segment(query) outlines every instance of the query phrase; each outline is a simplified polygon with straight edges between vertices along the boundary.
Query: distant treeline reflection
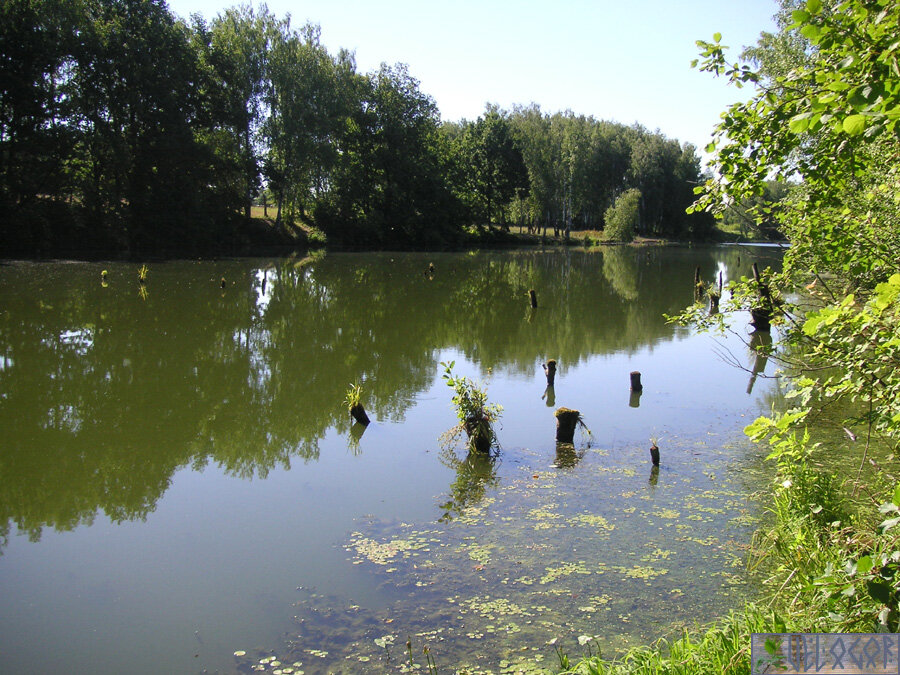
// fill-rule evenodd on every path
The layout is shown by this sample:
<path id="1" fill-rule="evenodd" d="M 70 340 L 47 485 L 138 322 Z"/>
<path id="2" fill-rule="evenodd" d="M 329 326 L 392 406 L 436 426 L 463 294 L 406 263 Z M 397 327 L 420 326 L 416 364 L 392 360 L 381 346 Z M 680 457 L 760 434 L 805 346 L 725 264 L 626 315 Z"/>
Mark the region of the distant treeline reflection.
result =
<path id="1" fill-rule="evenodd" d="M 634 351 L 685 332 L 665 322 L 661 314 L 676 312 L 691 301 L 694 270 L 699 266 L 705 279 L 714 279 L 721 261 L 739 277 L 742 248 L 621 248 L 592 252 L 483 252 L 467 254 L 332 254 L 299 260 L 158 263 L 151 266 L 142 294 L 136 265 L 107 264 L 107 282 L 101 283 L 102 264 L 13 264 L 0 268 L 0 421 L 4 433 L 0 472 L 0 545 L 5 544 L 13 525 L 36 541 L 46 526 L 65 531 L 92 520 L 100 510 L 114 521 L 140 519 L 152 512 L 177 469 L 215 464 L 237 477 L 265 476 L 274 467 L 318 459 L 320 441 L 331 427 L 344 434 L 352 423 L 342 402 L 349 382 L 365 382 L 367 409 L 381 420 L 401 421 L 418 394 L 431 386 L 437 374 L 441 350 L 456 349 L 485 370 L 531 373 L 548 353 L 568 365 L 597 354 Z M 528 290 L 537 289 L 539 309 L 530 308 Z"/>

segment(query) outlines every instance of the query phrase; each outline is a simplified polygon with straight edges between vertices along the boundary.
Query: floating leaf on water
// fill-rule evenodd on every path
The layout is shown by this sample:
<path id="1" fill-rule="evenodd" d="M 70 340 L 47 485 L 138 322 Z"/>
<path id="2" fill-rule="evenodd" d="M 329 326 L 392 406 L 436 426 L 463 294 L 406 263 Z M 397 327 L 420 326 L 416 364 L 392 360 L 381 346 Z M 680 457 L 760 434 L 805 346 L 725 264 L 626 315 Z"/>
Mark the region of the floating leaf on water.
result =
<path id="1" fill-rule="evenodd" d="M 234 656 L 237 657 L 241 657 L 246 656 L 246 651 L 242 650 L 239 650 L 234 652 Z"/>

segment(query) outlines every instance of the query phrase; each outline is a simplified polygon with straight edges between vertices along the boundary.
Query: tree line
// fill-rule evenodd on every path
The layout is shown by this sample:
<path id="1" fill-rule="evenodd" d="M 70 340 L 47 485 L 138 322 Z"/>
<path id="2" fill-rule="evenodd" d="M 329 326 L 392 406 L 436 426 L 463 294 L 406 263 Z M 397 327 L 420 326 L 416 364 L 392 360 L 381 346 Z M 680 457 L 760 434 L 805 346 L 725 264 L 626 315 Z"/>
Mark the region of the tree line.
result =
<path id="1" fill-rule="evenodd" d="M 299 224 L 316 227 L 337 243 L 369 247 L 442 246 L 513 223 L 540 230 L 603 229 L 606 213 L 625 192 L 638 207 L 624 233 L 683 238 L 707 237 L 712 222 L 707 213 L 685 214 L 702 173 L 695 148 L 646 129 L 565 113 L 547 114 L 535 105 L 504 110 L 489 105 L 477 121 L 443 122 L 436 105 L 402 63 L 361 74 L 350 51 L 331 54 L 321 42 L 317 25 L 295 27 L 263 6 L 233 6 L 212 19 L 175 17 L 163 0 L 4 0 L 0 6 L 0 234 L 9 250 L 38 251 L 42 248 L 79 247 L 136 253 L 163 248 L 198 251 L 289 240 Z M 273 221 L 264 227 L 251 218 L 251 205 L 263 196 L 272 204 Z"/>

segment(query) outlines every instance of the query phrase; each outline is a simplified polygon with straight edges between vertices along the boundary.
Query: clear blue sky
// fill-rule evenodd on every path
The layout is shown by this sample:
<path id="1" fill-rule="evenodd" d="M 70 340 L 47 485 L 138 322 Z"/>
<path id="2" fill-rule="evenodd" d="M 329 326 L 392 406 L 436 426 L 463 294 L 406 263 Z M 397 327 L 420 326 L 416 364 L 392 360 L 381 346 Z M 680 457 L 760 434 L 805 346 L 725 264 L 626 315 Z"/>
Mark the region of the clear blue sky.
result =
<path id="1" fill-rule="evenodd" d="M 434 97 L 444 120 L 476 119 L 489 101 L 507 109 L 516 104 L 538 103 L 545 113 L 565 110 L 628 124 L 636 122 L 703 149 L 724 107 L 748 95 L 748 90 L 737 90 L 689 66 L 697 54 L 696 41 L 720 32 L 736 57 L 741 47 L 755 43 L 761 31 L 774 31 L 772 16 L 777 8 L 775 0 L 451 0 L 443 3 L 426 0 L 269 0 L 268 6 L 278 18 L 290 13 L 294 27 L 309 22 L 321 25 L 323 42 L 333 54 L 341 47 L 355 52 L 360 73 L 372 71 L 382 62 L 408 64 L 422 91 Z M 168 0 L 172 11 L 183 18 L 197 11 L 208 20 L 235 3 L 224 0 Z"/>

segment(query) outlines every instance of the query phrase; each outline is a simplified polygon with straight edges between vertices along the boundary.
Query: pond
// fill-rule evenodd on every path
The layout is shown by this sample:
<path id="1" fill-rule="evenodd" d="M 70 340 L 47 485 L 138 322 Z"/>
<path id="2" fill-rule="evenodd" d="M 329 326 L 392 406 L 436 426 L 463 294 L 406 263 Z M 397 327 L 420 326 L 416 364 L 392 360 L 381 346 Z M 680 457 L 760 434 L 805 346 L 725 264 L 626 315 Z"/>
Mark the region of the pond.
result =
<path id="1" fill-rule="evenodd" d="M 321 254 L 303 258 L 150 262 L 142 284 L 138 265 L 123 263 L 4 263 L 0 276 L 0 672 L 122 673 L 273 672 L 338 673 L 429 672 L 429 658 L 440 672 L 555 672 L 560 650 L 574 657 L 601 649 L 606 655 L 718 616 L 752 594 L 755 585 L 745 570 L 747 544 L 765 509 L 752 495 L 770 481 L 761 451 L 742 438 L 742 426 L 780 402 L 773 366 L 750 354 L 748 318 L 737 316 L 733 335 L 717 339 L 666 323 L 664 317 L 691 303 L 695 268 L 708 281 L 748 276 L 752 262 L 779 266 L 777 248 L 728 246 L 412 253 Z M 483 383 L 490 401 L 503 405 L 497 458 L 472 458 L 440 437 L 457 422 L 441 364 L 451 362 L 455 373 Z M 578 408 L 586 424 L 571 446 L 556 447 L 554 409 Z M 360 383 L 372 425 L 354 428 L 343 400 L 351 383 Z M 556 385 L 548 389 L 542 363 L 557 360 Z M 630 393 L 630 371 L 642 372 L 643 393 Z M 661 466 L 650 463 L 651 438 L 659 441 Z"/>

